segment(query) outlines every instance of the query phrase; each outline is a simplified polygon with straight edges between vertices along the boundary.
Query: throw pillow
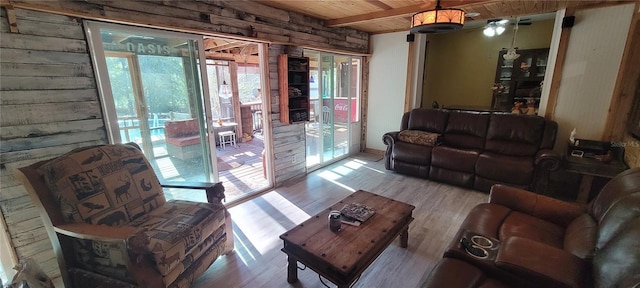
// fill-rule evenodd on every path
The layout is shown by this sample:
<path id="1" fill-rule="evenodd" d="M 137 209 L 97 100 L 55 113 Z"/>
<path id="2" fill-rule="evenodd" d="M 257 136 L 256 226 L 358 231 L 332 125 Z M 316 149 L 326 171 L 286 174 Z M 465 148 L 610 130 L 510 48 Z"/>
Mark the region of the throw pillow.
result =
<path id="1" fill-rule="evenodd" d="M 427 146 L 436 146 L 440 144 L 440 134 L 427 132 L 418 130 L 402 130 L 398 135 L 398 139 L 401 141 L 410 143 L 415 144 Z"/>

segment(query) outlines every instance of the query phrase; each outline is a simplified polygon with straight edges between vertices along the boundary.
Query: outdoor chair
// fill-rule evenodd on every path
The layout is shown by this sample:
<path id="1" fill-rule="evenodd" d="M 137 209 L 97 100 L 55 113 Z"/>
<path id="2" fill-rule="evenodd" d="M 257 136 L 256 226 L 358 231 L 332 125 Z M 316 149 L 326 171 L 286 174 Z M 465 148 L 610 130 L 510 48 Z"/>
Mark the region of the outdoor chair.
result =
<path id="1" fill-rule="evenodd" d="M 221 183 L 178 183 L 174 185 L 162 185 L 148 162 L 137 145 L 131 143 L 93 146 L 77 149 L 54 159 L 40 162 L 17 170 L 15 176 L 23 184 L 39 210 L 59 264 L 65 287 L 187 287 L 209 267 L 217 258 L 233 249 L 233 238 L 231 220 L 227 211 L 221 202 L 224 197 L 224 188 Z M 189 188 L 205 190 L 209 203 L 202 203 L 178 200 L 166 201 L 162 188 Z"/>

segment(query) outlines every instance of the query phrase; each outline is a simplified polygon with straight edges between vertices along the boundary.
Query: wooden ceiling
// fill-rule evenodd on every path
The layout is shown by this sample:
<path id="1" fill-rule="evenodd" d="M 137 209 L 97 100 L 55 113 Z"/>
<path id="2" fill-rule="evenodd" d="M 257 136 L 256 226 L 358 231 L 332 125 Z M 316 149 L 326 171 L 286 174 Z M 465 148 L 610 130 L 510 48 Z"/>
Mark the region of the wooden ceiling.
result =
<path id="1" fill-rule="evenodd" d="M 435 8 L 436 0 L 252 0 L 265 5 L 314 17 L 325 20 L 325 25 L 333 27 L 347 27 L 375 34 L 409 30 L 411 16 L 418 12 Z M 548 0 L 544 1 L 532 0 L 441 0 L 441 7 L 451 7 L 463 9 L 468 13 L 479 13 L 479 16 L 467 17 L 466 21 L 484 21 L 490 19 L 541 14 L 554 12 L 563 8 L 580 7 L 621 2 L 633 2 L 633 0 L 620 1 L 608 0 Z"/>
<path id="2" fill-rule="evenodd" d="M 436 0 L 248 0 L 269 6 L 325 20 L 325 25 L 331 27 L 347 27 L 375 34 L 403 31 L 410 30 L 410 17 L 417 12 L 434 9 L 436 5 Z M 467 15 L 476 14 L 466 18 L 466 27 L 473 27 L 484 26 L 489 19 L 529 16 L 551 13 L 564 8 L 583 8 L 592 6 L 609 5 L 626 2 L 635 2 L 633 0 L 503 0 L 441 0 L 441 8 L 453 7 L 465 10 Z M 249 42 L 216 38 L 207 38 L 204 43 L 207 57 L 211 59 L 226 60 L 248 63 L 257 63 L 257 45 Z"/>
<path id="3" fill-rule="evenodd" d="M 226 39 L 206 37 L 204 40 L 204 44 L 205 56 L 210 59 L 233 61 L 244 63 L 258 64 L 259 59 L 257 58 L 258 50 L 258 44 L 243 41 Z"/>

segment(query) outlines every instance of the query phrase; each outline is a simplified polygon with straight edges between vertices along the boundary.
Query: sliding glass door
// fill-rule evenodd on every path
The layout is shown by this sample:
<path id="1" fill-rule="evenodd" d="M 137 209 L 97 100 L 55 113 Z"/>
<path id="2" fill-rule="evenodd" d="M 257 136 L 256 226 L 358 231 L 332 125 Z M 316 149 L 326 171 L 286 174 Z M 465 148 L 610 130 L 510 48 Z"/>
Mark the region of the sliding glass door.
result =
<path id="1" fill-rule="evenodd" d="M 216 151 L 210 147 L 205 123 L 210 123 L 210 105 L 203 103 L 209 101 L 206 85 L 206 73 L 202 48 L 202 37 L 193 35 L 87 21 L 87 31 L 96 65 L 110 142 L 117 143 L 135 142 L 139 145 L 158 173 L 161 180 L 186 181 L 216 181 L 216 172 L 211 160 Z"/>
<path id="2" fill-rule="evenodd" d="M 354 149 L 350 147 L 359 147 L 360 117 L 360 82 L 361 61 L 360 57 L 330 54 L 310 51 L 305 51 L 305 56 L 310 57 L 311 121 L 306 125 L 307 133 L 307 166 L 310 167 L 333 161 L 349 154 Z"/>

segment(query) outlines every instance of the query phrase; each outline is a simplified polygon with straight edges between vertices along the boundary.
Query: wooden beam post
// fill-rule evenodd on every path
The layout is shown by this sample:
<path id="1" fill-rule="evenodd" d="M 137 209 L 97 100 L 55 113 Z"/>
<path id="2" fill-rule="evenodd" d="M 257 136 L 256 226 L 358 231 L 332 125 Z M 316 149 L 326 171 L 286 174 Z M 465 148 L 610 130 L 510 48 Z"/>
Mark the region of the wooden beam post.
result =
<path id="1" fill-rule="evenodd" d="M 640 76 L 640 13 L 638 12 L 640 8 L 640 4 L 637 1 L 634 9 L 635 13 L 632 19 L 625 48 L 613 93 L 605 125 L 604 133 L 602 137 L 602 141 L 619 141 L 624 138 L 630 111 L 634 98 Z"/>
<path id="2" fill-rule="evenodd" d="M 12 5 L 9 5 L 5 7 L 10 28 L 10 32 L 13 33 L 19 33 L 19 31 L 17 23 L 17 19 L 14 8 Z"/>
<path id="3" fill-rule="evenodd" d="M 571 29 L 562 28 L 555 64 L 551 83 L 546 85 L 551 85 L 544 117 L 547 119 L 553 119 L 557 103 L 559 90 L 562 76 L 563 68 L 566 56 L 569 40 Z M 564 16 L 574 16 L 575 12 L 575 8 L 567 8 Z"/>

